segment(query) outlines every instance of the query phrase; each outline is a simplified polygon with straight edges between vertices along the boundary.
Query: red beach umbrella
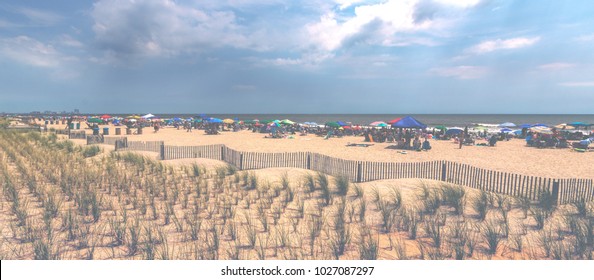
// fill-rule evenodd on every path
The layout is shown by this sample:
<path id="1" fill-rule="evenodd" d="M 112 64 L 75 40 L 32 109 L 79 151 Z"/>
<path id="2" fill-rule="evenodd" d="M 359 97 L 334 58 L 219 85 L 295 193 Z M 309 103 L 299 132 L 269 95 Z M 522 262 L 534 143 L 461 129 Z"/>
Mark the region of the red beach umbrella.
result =
<path id="1" fill-rule="evenodd" d="M 106 114 L 104 115 L 103 115 L 99 118 L 103 119 L 107 119 L 111 118 L 111 116 Z"/>

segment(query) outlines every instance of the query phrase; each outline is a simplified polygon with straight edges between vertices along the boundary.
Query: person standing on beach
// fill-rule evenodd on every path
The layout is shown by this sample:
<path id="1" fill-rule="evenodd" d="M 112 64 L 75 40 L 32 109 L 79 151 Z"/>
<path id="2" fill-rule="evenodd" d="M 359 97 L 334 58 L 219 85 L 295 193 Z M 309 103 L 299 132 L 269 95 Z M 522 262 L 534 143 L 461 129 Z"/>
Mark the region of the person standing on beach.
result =
<path id="1" fill-rule="evenodd" d="M 464 132 L 461 132 L 459 136 L 459 149 L 463 149 L 462 148 L 464 142 L 465 136 Z"/>

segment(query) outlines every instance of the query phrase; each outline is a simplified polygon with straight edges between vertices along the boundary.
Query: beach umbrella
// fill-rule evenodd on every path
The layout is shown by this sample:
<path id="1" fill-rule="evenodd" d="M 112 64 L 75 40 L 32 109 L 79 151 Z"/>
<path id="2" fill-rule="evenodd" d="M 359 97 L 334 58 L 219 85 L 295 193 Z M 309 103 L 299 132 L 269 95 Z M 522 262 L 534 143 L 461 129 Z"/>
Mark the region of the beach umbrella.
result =
<path id="1" fill-rule="evenodd" d="M 499 124 L 499 127 L 513 127 L 517 126 L 513 123 L 509 122 L 505 122 L 501 124 Z"/>
<path id="2" fill-rule="evenodd" d="M 521 124 L 521 125 L 517 127 L 522 128 L 529 128 L 533 126 L 530 124 Z"/>
<path id="3" fill-rule="evenodd" d="M 146 119 L 152 118 L 156 116 L 150 113 L 148 114 L 147 114 L 141 117 L 141 118 Z"/>
<path id="4" fill-rule="evenodd" d="M 499 130 L 504 133 L 508 133 L 512 131 L 511 129 L 507 128 L 502 128 L 504 129 Z"/>
<path id="5" fill-rule="evenodd" d="M 582 122 L 574 122 L 567 124 L 574 127 L 586 127 L 591 126 L 594 124 L 590 124 Z"/>
<path id="6" fill-rule="evenodd" d="M 233 124 L 235 121 L 232 119 L 226 118 L 228 119 L 225 119 L 224 118 L 223 123 L 228 124 Z"/>
<path id="7" fill-rule="evenodd" d="M 212 123 L 223 123 L 223 120 L 222 120 L 218 118 L 209 118 L 208 121 Z"/>
<path id="8" fill-rule="evenodd" d="M 174 117 L 172 120 L 176 122 L 181 122 L 182 120 L 182 119 L 178 117 Z"/>
<path id="9" fill-rule="evenodd" d="M 87 122 L 92 123 L 103 123 L 103 120 L 102 120 L 98 118 L 89 118 L 87 121 Z"/>
<path id="10" fill-rule="evenodd" d="M 371 126 L 376 126 L 376 127 L 381 125 L 386 126 L 388 125 L 385 122 L 381 121 L 376 121 L 369 124 Z"/>
<path id="11" fill-rule="evenodd" d="M 336 121 L 336 123 L 340 126 L 347 126 L 348 124 L 344 122 L 340 121 Z"/>
<path id="12" fill-rule="evenodd" d="M 331 127 L 336 128 L 342 126 L 336 122 L 326 122 L 325 125 Z"/>
<path id="13" fill-rule="evenodd" d="M 545 124 L 537 123 L 538 124 L 534 124 L 530 127 L 549 127 Z"/>
<path id="14" fill-rule="evenodd" d="M 397 118 L 392 120 L 387 122 L 389 124 L 393 124 L 401 120 L 403 118 Z"/>
<path id="15" fill-rule="evenodd" d="M 441 130 L 445 130 L 448 128 L 446 126 L 442 125 L 439 125 L 435 126 L 435 129 Z"/>
<path id="16" fill-rule="evenodd" d="M 280 123 L 282 124 L 286 124 L 291 125 L 295 123 L 295 122 L 292 121 L 287 119 L 282 120 Z"/>
<path id="17" fill-rule="evenodd" d="M 111 118 L 111 116 L 106 114 L 103 115 L 99 118 L 103 119 L 107 119 Z"/>
<path id="18" fill-rule="evenodd" d="M 559 124 L 555 126 L 554 127 L 558 129 L 562 129 L 569 130 L 574 129 L 576 128 L 572 126 L 564 123 L 560 124 Z"/>
<path id="19" fill-rule="evenodd" d="M 414 118 L 410 116 L 408 116 L 404 117 L 395 123 L 392 124 L 392 127 L 399 128 L 416 128 L 423 129 L 427 127 L 427 126 Z"/>
<path id="20" fill-rule="evenodd" d="M 453 127 L 449 128 L 446 132 L 445 131 L 446 135 L 456 135 L 461 133 L 465 130 L 463 128 L 457 127 Z"/>
<path id="21" fill-rule="evenodd" d="M 553 132 L 549 128 L 541 126 L 536 126 L 529 129 L 533 132 L 544 134 L 553 134 Z"/>

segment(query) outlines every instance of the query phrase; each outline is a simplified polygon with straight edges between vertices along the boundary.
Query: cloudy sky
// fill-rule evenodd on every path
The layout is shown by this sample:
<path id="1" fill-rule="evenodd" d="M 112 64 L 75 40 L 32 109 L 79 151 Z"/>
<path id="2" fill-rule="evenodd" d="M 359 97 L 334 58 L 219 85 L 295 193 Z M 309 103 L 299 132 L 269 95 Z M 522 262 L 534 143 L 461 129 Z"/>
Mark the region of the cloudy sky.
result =
<path id="1" fill-rule="evenodd" d="M 380 1 L 350 0 L 186 0 L 119 0 L 75 1 L 1 0 L 0 5 L 0 112 L 27 112 L 35 110 L 71 110 L 77 108 L 84 112 L 263 113 L 594 113 L 594 3 L 590 0 L 561 1 L 555 0 L 388 0 Z"/>

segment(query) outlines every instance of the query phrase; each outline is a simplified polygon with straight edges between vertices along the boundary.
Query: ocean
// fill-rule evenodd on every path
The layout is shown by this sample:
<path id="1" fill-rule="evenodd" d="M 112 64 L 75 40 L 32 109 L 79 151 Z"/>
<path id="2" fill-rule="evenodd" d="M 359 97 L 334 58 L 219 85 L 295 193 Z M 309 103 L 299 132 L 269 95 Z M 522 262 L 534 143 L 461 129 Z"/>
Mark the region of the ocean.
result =
<path id="1" fill-rule="evenodd" d="M 546 114 L 539 115 L 533 114 L 524 115 L 518 114 L 233 114 L 207 114 L 208 116 L 223 119 L 227 118 L 245 120 L 250 120 L 257 119 L 262 120 L 279 119 L 277 120 L 287 119 L 297 122 L 315 122 L 319 124 L 323 124 L 329 121 L 338 121 L 351 122 L 354 124 L 367 125 L 375 121 L 389 121 L 399 117 L 410 115 L 429 126 L 443 125 L 448 126 L 472 126 L 476 124 L 498 124 L 506 122 L 511 122 L 517 125 L 524 124 L 534 124 L 539 123 L 552 126 L 563 123 L 580 122 L 594 124 L 594 114 L 582 115 L 568 115 L 554 114 L 550 115 Z M 179 117 L 186 118 L 198 116 L 198 114 L 170 114 L 166 113 L 160 114 L 154 113 L 157 117 L 164 118 Z"/>

